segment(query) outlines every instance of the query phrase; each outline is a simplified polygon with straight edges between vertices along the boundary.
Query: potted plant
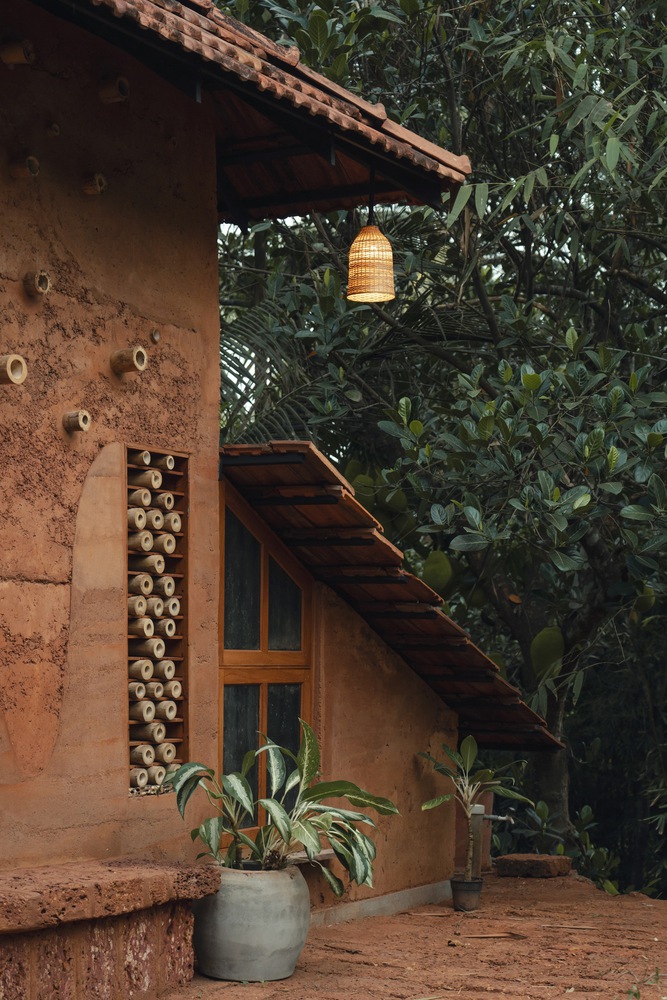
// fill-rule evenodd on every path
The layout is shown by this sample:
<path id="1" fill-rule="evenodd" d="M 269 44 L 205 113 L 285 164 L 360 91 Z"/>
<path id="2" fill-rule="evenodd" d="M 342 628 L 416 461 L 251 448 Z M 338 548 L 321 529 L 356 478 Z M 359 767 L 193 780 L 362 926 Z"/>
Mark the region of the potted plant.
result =
<path id="1" fill-rule="evenodd" d="M 484 792 L 499 792 L 506 797 L 534 804 L 514 788 L 514 777 L 501 774 L 513 765 L 514 761 L 497 771 L 477 765 L 478 746 L 473 736 L 464 737 L 459 753 L 443 743 L 442 748 L 448 759 L 445 764 L 428 753 L 419 753 L 432 763 L 436 771 L 451 779 L 455 791 L 437 797 L 422 804 L 422 810 L 432 809 L 454 798 L 460 805 L 466 822 L 467 838 L 466 860 L 463 878 L 451 878 L 453 909 L 467 911 L 477 910 L 482 887 L 482 878 L 473 879 L 473 854 L 474 842 L 472 820 L 473 808 Z"/>
<path id="2" fill-rule="evenodd" d="M 383 815 L 399 812 L 390 800 L 372 795 L 349 781 L 319 781 L 320 753 L 314 731 L 301 719 L 301 742 L 297 755 L 266 738 L 261 746 L 244 754 L 241 771 L 222 775 L 218 781 L 213 770 L 195 762 L 185 763 L 169 777 L 181 816 L 195 790 L 202 787 L 216 813 L 190 832 L 193 840 L 200 839 L 206 848 L 198 857 L 210 856 L 222 869 L 221 890 L 193 904 L 195 916 L 194 945 L 201 973 L 214 978 L 241 981 L 269 981 L 290 976 L 305 942 L 310 919 L 310 895 L 299 868 L 292 863 L 298 853 L 319 867 L 336 896 L 343 895 L 344 883 L 317 858 L 324 846 L 329 845 L 353 882 L 371 886 L 375 845 L 361 826 L 376 826 L 364 810 L 370 808 Z M 259 756 L 266 755 L 269 795 L 254 800 L 247 776 Z M 244 832 L 256 824 L 260 808 L 266 818 L 253 837 Z M 345 799 L 354 809 L 323 803 L 330 799 Z"/>

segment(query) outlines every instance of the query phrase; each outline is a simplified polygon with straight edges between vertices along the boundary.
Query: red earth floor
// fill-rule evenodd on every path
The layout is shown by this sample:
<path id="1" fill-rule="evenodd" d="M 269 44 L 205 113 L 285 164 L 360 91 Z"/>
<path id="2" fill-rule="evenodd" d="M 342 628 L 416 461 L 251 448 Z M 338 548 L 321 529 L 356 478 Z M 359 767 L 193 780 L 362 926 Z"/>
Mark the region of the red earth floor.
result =
<path id="1" fill-rule="evenodd" d="M 243 984 L 213 981 L 197 975 L 190 985 L 170 993 L 166 1000 L 380 1000 L 445 1000 L 450 997 L 472 1000 L 502 995 L 520 1000 L 629 1000 L 667 1000 L 667 900 L 653 900 L 640 894 L 611 897 L 576 875 L 547 879 L 500 878 L 492 874 L 485 878 L 481 909 L 472 914 L 455 913 L 449 905 L 427 906 L 391 917 L 376 917 L 312 930 L 292 978 L 275 983 Z"/>

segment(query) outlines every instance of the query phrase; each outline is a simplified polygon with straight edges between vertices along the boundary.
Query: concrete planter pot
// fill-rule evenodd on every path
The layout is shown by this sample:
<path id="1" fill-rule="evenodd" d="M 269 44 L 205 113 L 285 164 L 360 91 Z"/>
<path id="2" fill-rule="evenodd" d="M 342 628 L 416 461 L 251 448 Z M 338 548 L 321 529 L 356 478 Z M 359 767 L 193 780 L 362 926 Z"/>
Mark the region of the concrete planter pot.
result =
<path id="1" fill-rule="evenodd" d="M 479 905 L 483 882 L 482 878 L 470 880 L 451 878 L 450 882 L 452 893 L 453 908 L 458 911 L 469 912 L 476 910 Z"/>
<path id="2" fill-rule="evenodd" d="M 278 980 L 290 977 L 305 943 L 310 921 L 310 900 L 307 886 L 299 869 L 293 866 L 279 871 L 247 871 L 223 868 L 221 886 L 216 894 L 202 898 L 192 904 L 195 918 L 193 943 L 199 970 L 202 974 L 216 979 L 253 982 Z"/>

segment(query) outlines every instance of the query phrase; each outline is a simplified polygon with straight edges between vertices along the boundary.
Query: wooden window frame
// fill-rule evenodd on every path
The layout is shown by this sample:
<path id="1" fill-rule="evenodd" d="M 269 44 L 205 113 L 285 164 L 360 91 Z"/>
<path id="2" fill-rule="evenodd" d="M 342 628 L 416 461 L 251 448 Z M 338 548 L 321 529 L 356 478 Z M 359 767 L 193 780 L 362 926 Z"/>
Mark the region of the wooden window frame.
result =
<path id="1" fill-rule="evenodd" d="M 224 684 L 302 683 L 302 718 L 310 724 L 313 713 L 312 607 L 313 603 L 313 578 L 303 566 L 227 480 L 221 479 L 220 484 L 220 539 L 219 674 L 218 697 L 219 739 L 218 760 L 221 774 L 223 765 L 224 729 Z M 259 649 L 253 650 L 226 649 L 224 640 L 225 554 L 225 524 L 227 507 L 261 545 L 260 614 L 260 638 Z M 297 650 L 269 650 L 268 645 L 268 618 L 269 557 L 273 558 L 301 589 L 302 595 L 301 619 L 301 648 Z M 266 730 L 266 699 L 260 695 L 260 733 Z M 260 768 L 258 786 L 260 797 L 266 793 L 265 769 Z"/>

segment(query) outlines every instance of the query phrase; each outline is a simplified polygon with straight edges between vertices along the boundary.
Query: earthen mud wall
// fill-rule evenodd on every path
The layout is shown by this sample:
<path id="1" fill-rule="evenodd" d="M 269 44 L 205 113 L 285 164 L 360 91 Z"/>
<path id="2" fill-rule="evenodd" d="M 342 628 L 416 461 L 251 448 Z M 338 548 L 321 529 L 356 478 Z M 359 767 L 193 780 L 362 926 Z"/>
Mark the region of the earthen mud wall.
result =
<path id="1" fill-rule="evenodd" d="M 0 513 L 0 868 L 129 855 L 178 858 L 184 829 L 171 795 L 131 799 L 128 794 L 125 554 L 124 444 L 172 450 L 190 455 L 190 661 L 197 664 L 190 683 L 191 753 L 209 755 L 216 738 L 217 533 L 218 335 L 214 142 L 210 110 L 104 42 L 21 0 L 5 0 L 2 37 L 31 40 L 36 55 L 33 65 L 0 66 L 0 354 L 18 354 L 26 360 L 29 374 L 21 385 L 0 385 Z M 141 344 L 150 358 L 145 373 L 116 376 L 108 365 L 111 351 Z M 102 79 L 120 76 L 129 82 L 128 100 L 107 105 L 98 96 Z M 49 273 L 50 293 L 35 299 L 25 293 L 23 275 L 39 269 Z M 88 433 L 68 434 L 61 425 L 64 412 L 88 410 L 92 424 Z M 40 163 L 37 176 L 14 177 L 14 164 L 30 155 Z M 102 173 L 108 186 L 101 196 L 84 193 L 85 178 Z"/>
<path id="2" fill-rule="evenodd" d="M 319 669 L 316 675 L 315 720 L 321 735 L 324 778 L 351 780 L 372 793 L 390 798 L 400 810 L 400 816 L 373 817 L 379 829 L 370 833 L 377 846 L 373 888 L 351 886 L 344 898 L 350 901 L 443 881 L 453 874 L 454 854 L 454 803 L 422 813 L 421 802 L 445 792 L 444 782 L 418 753 L 423 750 L 439 754 L 442 742 L 457 743 L 457 717 L 345 602 L 323 585 L 315 586 L 315 658 Z M 316 906 L 331 900 L 326 894 L 319 898 L 316 886 L 311 895 Z"/>

